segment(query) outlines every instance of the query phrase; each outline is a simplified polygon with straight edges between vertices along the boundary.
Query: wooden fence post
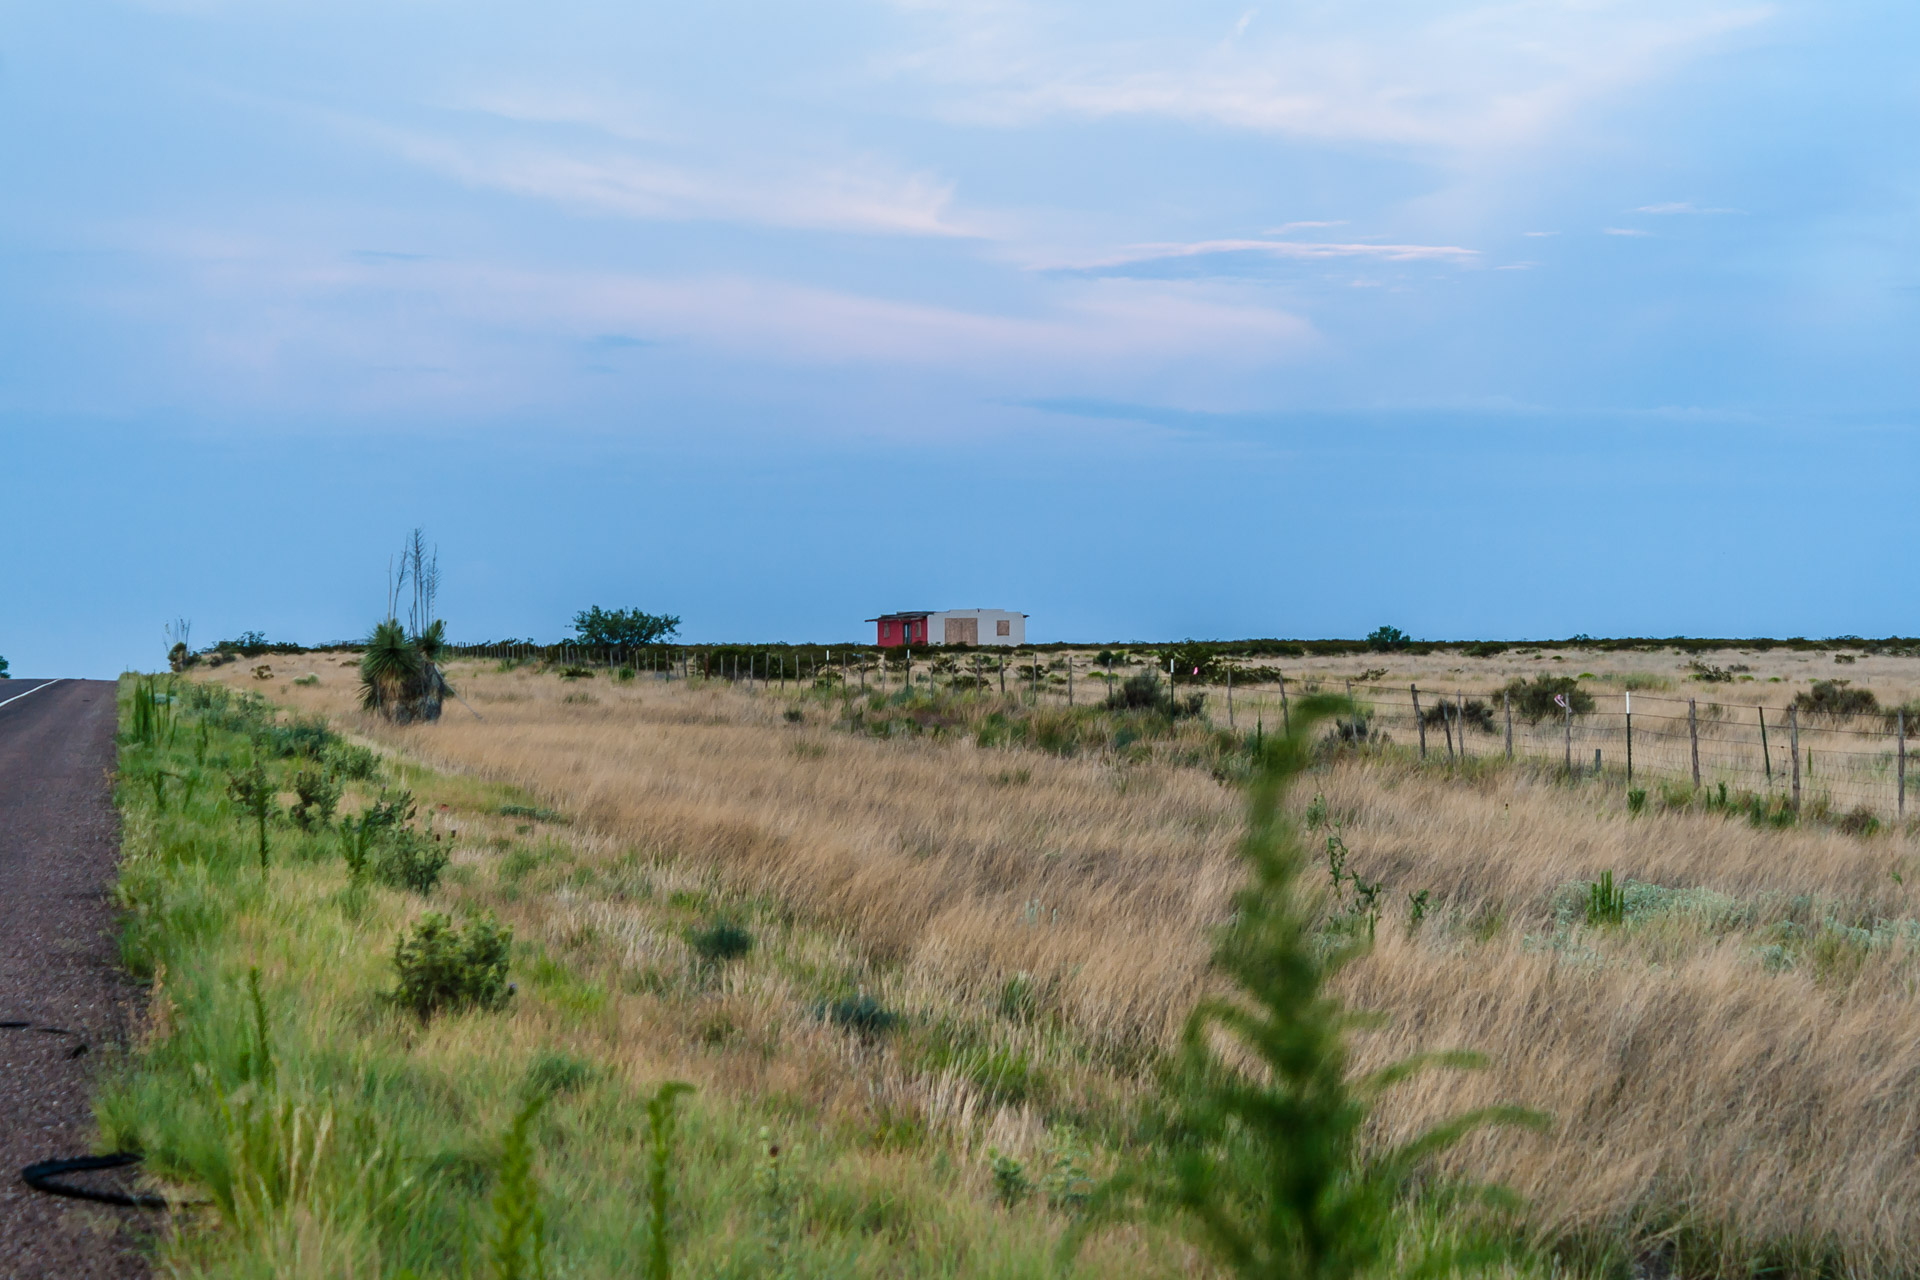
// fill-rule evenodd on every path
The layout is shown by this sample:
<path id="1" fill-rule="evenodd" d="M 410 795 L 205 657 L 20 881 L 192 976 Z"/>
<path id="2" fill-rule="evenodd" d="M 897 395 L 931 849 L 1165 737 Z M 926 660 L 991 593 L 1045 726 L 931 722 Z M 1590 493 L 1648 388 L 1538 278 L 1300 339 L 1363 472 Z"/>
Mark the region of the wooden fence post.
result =
<path id="1" fill-rule="evenodd" d="M 1565 766 L 1567 775 L 1570 780 L 1573 775 L 1571 760 L 1571 733 L 1572 697 L 1571 690 L 1565 700 L 1564 732 L 1565 736 Z"/>
<path id="2" fill-rule="evenodd" d="M 1456 716 L 1456 728 L 1459 745 L 1460 758 L 1464 762 L 1467 758 L 1465 729 L 1464 698 L 1463 694 L 1456 692 L 1455 702 Z"/>
<path id="3" fill-rule="evenodd" d="M 1897 725 L 1897 777 L 1898 793 L 1896 809 L 1897 820 L 1904 820 L 1906 763 L 1904 725 L 1904 708 L 1896 713 Z"/>
<path id="4" fill-rule="evenodd" d="M 1234 708 L 1232 689 L 1232 667 L 1228 666 L 1226 676 L 1226 696 L 1230 731 L 1235 727 Z"/>
<path id="5" fill-rule="evenodd" d="M 1290 714 L 1284 674 L 1279 676 L 1279 683 L 1283 715 L 1283 733 L 1290 734 Z"/>
<path id="6" fill-rule="evenodd" d="M 1513 740 L 1513 730 L 1511 710 L 1511 692 L 1503 689 L 1503 706 L 1505 718 L 1505 752 L 1507 761 L 1511 763 L 1514 757 Z"/>
<path id="7" fill-rule="evenodd" d="M 1801 809 L 1801 780 L 1799 743 L 1797 721 L 1797 705 L 1790 705 L 1788 711 L 1790 746 L 1792 757 L 1791 789 L 1793 810 L 1797 815 Z"/>
<path id="8" fill-rule="evenodd" d="M 1772 777 L 1769 745 L 1764 714 L 1764 707 L 1757 708 L 1759 721 L 1761 743 L 1763 752 L 1763 763 L 1766 779 L 1770 785 Z"/>
<path id="9" fill-rule="evenodd" d="M 1418 731 L 1419 751 L 1422 761 L 1427 757 L 1427 746 L 1424 720 L 1422 716 L 1417 689 L 1417 685 L 1410 684 L 1414 714 Z"/>
<path id="10" fill-rule="evenodd" d="M 1697 722 L 1697 707 L 1695 699 L 1690 698 L 1688 715 L 1691 757 L 1691 771 L 1693 787 L 1698 790 L 1701 784 Z"/>
<path id="11" fill-rule="evenodd" d="M 1005 657 L 1003 650 L 998 656 L 1000 694 L 1004 697 L 1006 692 L 1005 675 Z"/>

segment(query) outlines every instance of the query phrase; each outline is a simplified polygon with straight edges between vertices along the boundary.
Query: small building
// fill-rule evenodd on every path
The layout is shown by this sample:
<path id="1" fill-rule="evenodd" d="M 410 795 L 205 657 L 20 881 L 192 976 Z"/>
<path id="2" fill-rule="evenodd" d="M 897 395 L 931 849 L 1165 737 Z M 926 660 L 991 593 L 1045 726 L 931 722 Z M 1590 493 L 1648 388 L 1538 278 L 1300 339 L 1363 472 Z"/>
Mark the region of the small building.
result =
<path id="1" fill-rule="evenodd" d="M 1025 614 L 995 609 L 958 609 L 943 611 L 907 611 L 885 614 L 867 621 L 877 624 L 876 645 L 884 647 L 955 645 L 1016 647 L 1025 644 Z"/>

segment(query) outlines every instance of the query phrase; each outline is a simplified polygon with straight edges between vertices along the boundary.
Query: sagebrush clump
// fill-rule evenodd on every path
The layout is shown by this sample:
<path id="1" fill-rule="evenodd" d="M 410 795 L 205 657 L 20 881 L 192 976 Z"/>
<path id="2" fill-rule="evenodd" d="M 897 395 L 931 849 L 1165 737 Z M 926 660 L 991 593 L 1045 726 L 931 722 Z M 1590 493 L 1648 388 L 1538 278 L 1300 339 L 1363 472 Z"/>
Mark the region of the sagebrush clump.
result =
<path id="1" fill-rule="evenodd" d="M 486 915 L 470 920 L 462 930 L 441 913 L 429 912 L 397 940 L 393 962 L 399 982 L 392 998 L 425 1022 L 439 1012 L 469 1009 L 491 1010 L 504 1006 L 514 992 L 507 980 L 512 931 Z"/>

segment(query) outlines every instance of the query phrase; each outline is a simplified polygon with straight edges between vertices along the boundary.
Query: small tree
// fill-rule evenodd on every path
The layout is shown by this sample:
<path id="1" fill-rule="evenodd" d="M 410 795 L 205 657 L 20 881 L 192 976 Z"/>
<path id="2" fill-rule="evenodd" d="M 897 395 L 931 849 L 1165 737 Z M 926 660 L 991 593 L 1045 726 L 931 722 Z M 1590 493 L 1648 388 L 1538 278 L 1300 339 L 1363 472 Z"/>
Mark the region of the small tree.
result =
<path id="1" fill-rule="evenodd" d="M 5 679 L 10 678 L 8 663 L 4 656 L 0 656 L 0 679 Z"/>
<path id="2" fill-rule="evenodd" d="M 1377 628 L 1367 636 L 1366 642 L 1370 650 L 1381 652 L 1403 650 L 1410 646 L 1412 639 L 1408 634 L 1396 627 L 1384 625 Z"/>
<path id="3" fill-rule="evenodd" d="M 641 647 L 666 640 L 677 634 L 681 621 L 678 616 L 649 614 L 638 608 L 607 610 L 596 605 L 576 614 L 574 618 L 575 636 L 580 644 L 592 646 Z"/>

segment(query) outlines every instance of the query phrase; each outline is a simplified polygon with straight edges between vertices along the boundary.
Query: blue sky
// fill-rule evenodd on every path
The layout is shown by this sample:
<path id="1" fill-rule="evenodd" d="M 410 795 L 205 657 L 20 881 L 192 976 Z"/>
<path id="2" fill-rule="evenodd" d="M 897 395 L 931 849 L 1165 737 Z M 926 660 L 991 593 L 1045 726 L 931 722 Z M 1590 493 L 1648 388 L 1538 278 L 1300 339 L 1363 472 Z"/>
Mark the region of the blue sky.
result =
<path id="1" fill-rule="evenodd" d="M 1649 633 L 1916 634 L 1908 514 L 1920 421 L 1920 11 L 1905 3 L 1598 0 L 1253 4 L 827 0 L 819 5 L 67 0 L 0 4 L 0 469 L 0 648 L 17 674 L 104 673 L 158 659 L 163 620 L 185 614 L 205 641 L 249 628 L 311 641 L 360 634 L 381 608 L 388 554 L 417 523 L 441 546 L 444 611 L 456 636 L 555 635 L 594 602 L 680 613 L 689 639 L 857 639 L 882 609 L 979 605 L 1024 609 L 1039 639 L 1359 634 L 1385 621 L 1426 637 Z"/>

